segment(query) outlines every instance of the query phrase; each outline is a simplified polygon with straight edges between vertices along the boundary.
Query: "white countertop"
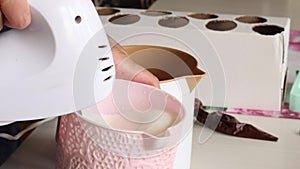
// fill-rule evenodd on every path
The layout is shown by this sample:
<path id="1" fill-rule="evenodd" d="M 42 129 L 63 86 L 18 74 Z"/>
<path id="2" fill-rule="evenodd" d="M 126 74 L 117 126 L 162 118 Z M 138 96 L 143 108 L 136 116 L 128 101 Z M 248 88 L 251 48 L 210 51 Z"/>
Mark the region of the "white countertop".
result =
<path id="1" fill-rule="evenodd" d="M 163 10 L 183 11 L 192 12 L 206 12 L 213 13 L 234 14 L 264 16 L 287 17 L 291 18 L 291 29 L 296 30 L 300 30 L 300 18 L 299 20 L 300 12 L 300 0 L 157 0 L 149 9 L 158 10 L 158 9 Z"/>
<path id="2" fill-rule="evenodd" d="M 300 169 L 300 137 L 299 133 L 300 125 L 300 120 L 298 120 L 253 116 L 241 115 L 233 115 L 241 121 L 251 123 L 262 129 L 271 133 L 279 137 L 278 142 L 273 142 L 248 139 L 233 137 L 218 133 L 214 133 L 212 137 L 208 141 L 203 144 L 198 144 L 198 138 L 202 127 L 196 125 L 194 128 L 193 147 L 192 156 L 192 165 L 191 169 L 246 169 Z M 55 135 L 56 121 L 52 121 L 37 128 L 29 137 L 0 169 L 53 169 L 55 165 Z"/>

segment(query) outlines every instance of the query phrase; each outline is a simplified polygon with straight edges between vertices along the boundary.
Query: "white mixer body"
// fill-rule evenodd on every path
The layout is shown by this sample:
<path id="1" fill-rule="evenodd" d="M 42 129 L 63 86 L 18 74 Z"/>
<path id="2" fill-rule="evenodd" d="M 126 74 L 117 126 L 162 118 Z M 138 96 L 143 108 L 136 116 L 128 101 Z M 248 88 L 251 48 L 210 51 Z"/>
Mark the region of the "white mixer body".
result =
<path id="1" fill-rule="evenodd" d="M 15 121 L 37 119 L 57 116 L 83 109 L 100 101 L 110 93 L 115 76 L 115 69 L 111 51 L 107 37 L 95 8 L 90 0 L 28 0 L 31 6 L 32 22 L 29 27 L 24 30 L 10 30 L 0 35 L 0 95 L 1 99 L 0 104 L 0 121 Z"/>

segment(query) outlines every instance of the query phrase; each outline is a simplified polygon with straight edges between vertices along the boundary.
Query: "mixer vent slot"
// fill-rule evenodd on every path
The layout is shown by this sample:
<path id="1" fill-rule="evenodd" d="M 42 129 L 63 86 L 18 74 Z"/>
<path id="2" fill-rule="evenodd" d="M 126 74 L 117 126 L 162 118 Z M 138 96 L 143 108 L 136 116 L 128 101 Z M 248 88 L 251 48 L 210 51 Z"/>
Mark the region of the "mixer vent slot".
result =
<path id="1" fill-rule="evenodd" d="M 104 72 L 109 70 L 114 66 L 112 65 L 105 68 L 101 70 Z"/>
<path id="2" fill-rule="evenodd" d="M 106 48 L 108 46 L 106 45 L 99 45 L 98 48 Z"/>
<path id="3" fill-rule="evenodd" d="M 103 80 L 103 81 L 107 81 L 113 77 L 111 76 L 108 77 Z"/>
<path id="4" fill-rule="evenodd" d="M 108 57 L 102 57 L 97 60 L 104 61 L 109 59 L 109 57 Z"/>

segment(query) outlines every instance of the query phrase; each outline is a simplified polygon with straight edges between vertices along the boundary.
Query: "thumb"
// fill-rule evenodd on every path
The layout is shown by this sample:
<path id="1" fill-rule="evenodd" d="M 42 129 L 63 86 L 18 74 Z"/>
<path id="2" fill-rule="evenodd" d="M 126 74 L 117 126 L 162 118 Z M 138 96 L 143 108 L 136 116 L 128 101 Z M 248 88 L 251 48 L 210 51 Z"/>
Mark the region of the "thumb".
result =
<path id="1" fill-rule="evenodd" d="M 0 30 L 2 30 L 3 26 L 3 19 L 1 9 L 0 11 Z"/>
<path id="2" fill-rule="evenodd" d="M 28 3 L 27 0 L 0 0 L 0 7 L 2 12 L 2 16 L 3 24 L 8 26 L 12 28 L 23 29 L 27 27 L 30 23 L 31 21 L 30 8 Z"/>

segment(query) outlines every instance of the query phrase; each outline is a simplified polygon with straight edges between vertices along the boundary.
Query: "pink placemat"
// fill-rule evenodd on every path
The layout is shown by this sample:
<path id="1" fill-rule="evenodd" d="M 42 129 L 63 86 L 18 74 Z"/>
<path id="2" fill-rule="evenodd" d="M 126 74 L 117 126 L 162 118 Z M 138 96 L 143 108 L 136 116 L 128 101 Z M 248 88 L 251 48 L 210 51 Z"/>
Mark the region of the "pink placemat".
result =
<path id="1" fill-rule="evenodd" d="M 225 113 L 240 114 L 250 115 L 261 116 L 271 117 L 282 118 L 299 119 L 300 119 L 300 111 L 299 113 L 290 111 L 289 108 L 289 104 L 287 103 L 285 103 L 282 109 L 282 111 L 273 111 L 259 110 L 251 109 L 235 108 L 231 109 L 231 108 L 226 109 Z"/>

